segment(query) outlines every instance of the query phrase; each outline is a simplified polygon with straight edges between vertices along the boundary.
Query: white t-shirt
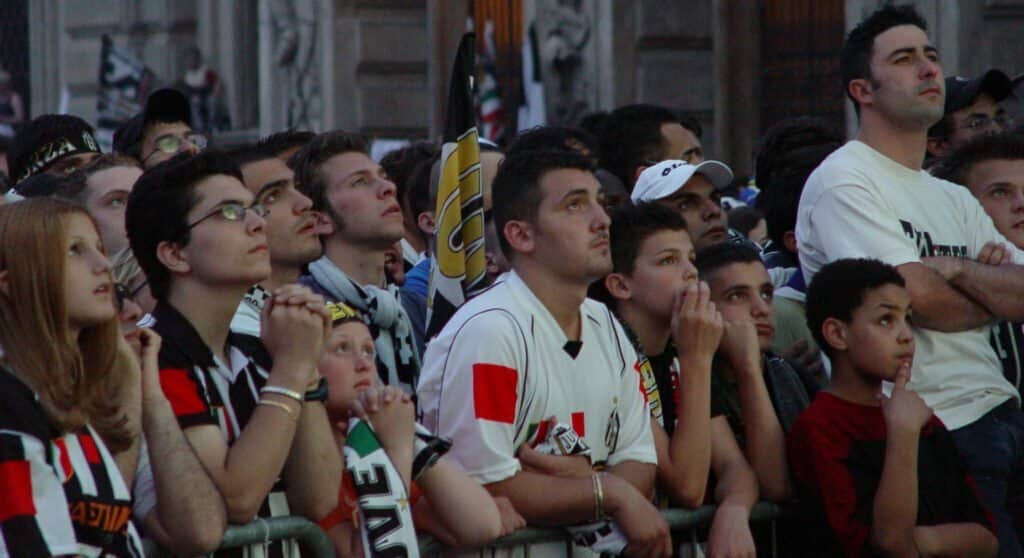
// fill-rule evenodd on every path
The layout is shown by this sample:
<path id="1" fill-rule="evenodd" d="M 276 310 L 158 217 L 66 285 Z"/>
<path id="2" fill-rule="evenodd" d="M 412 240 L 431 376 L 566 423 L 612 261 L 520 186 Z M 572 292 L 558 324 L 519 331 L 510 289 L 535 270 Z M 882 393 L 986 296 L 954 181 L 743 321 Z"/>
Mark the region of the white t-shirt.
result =
<path id="1" fill-rule="evenodd" d="M 1012 249 L 1015 263 L 1024 263 L 1024 255 L 1000 234 L 987 214 L 966 188 L 935 178 L 923 170 L 914 171 L 888 158 L 861 141 L 851 141 L 828 157 L 809 177 L 801 196 L 796 229 L 801 266 L 808 283 L 824 264 L 842 258 L 871 257 L 894 266 L 918 261 L 927 256 L 955 256 L 975 259 L 986 242 L 997 241 Z M 967 331 L 948 333 L 914 327 L 916 350 L 910 384 L 935 411 L 948 428 L 957 429 L 973 422 L 1009 398 L 1018 396 L 1012 385 L 1003 377 L 999 361 L 988 340 L 990 326 Z"/>
<path id="2" fill-rule="evenodd" d="M 520 469 L 515 450 L 526 441 L 534 444 L 544 438 L 549 418 L 572 426 L 590 447 L 592 462 L 612 465 L 629 460 L 652 464 L 657 463 L 648 410 L 640 386 L 636 353 L 619 323 L 602 303 L 587 299 L 581 306 L 581 345 L 574 359 L 565 348 L 567 339 L 561 327 L 515 272 L 509 272 L 488 290 L 462 306 L 427 348 L 417 390 L 425 427 L 455 442 L 449 454 L 468 474 L 483 485 L 513 477 Z"/>

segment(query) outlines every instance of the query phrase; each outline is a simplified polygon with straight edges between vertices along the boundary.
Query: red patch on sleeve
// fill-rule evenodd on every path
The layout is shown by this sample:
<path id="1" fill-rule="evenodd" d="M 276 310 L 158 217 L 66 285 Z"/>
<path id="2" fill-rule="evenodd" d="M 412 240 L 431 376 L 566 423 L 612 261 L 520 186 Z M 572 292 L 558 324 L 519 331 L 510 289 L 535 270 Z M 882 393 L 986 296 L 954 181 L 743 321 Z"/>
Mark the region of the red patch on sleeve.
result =
<path id="1" fill-rule="evenodd" d="M 177 417 L 207 413 L 207 405 L 200 395 L 199 387 L 186 370 L 182 369 L 162 369 L 159 374 L 161 386 Z"/>
<path id="2" fill-rule="evenodd" d="M 100 464 L 101 460 L 99 452 L 94 440 L 89 434 L 79 434 L 79 443 L 88 463 L 93 464 Z"/>
<path id="3" fill-rule="evenodd" d="M 577 435 L 581 437 L 585 436 L 585 412 L 575 412 L 571 414 L 572 426 Z"/>
<path id="4" fill-rule="evenodd" d="M 0 464 L 0 494 L 4 494 L 0 501 L 0 524 L 12 517 L 25 516 L 35 516 L 36 510 L 32 495 L 32 488 L 30 466 L 29 461 L 7 461 Z"/>
<path id="5" fill-rule="evenodd" d="M 515 422 L 515 415 L 518 394 L 517 393 L 518 373 L 514 368 L 493 364 L 481 363 L 473 365 L 473 403 L 476 418 L 511 424 Z"/>

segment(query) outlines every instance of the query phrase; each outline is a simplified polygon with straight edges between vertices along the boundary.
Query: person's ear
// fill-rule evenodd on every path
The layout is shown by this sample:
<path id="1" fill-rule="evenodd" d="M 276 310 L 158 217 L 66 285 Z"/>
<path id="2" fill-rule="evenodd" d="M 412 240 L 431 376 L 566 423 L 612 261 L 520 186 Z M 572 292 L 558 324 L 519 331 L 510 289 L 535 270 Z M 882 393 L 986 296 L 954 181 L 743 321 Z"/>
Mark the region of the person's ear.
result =
<path id="1" fill-rule="evenodd" d="M 631 284 L 627 277 L 620 273 L 608 273 L 604 280 L 605 287 L 612 297 L 618 300 L 628 300 L 632 298 Z"/>
<path id="2" fill-rule="evenodd" d="M 191 266 L 187 258 L 183 252 L 183 247 L 175 242 L 167 241 L 163 241 L 158 244 L 156 251 L 157 259 L 173 274 L 184 274 L 191 271 Z"/>
<path id="3" fill-rule="evenodd" d="M 9 297 L 10 295 L 9 288 L 10 290 L 9 279 L 9 275 L 8 270 L 0 271 L 0 290 L 4 295 Z"/>
<path id="4" fill-rule="evenodd" d="M 850 95 L 858 104 L 863 105 L 870 104 L 873 100 L 873 93 L 874 89 L 868 79 L 864 78 L 858 78 L 850 81 L 847 86 L 848 91 Z"/>
<path id="5" fill-rule="evenodd" d="M 421 232 L 432 237 L 435 232 L 436 224 L 433 213 L 429 211 L 423 211 L 417 217 L 417 226 Z"/>
<path id="6" fill-rule="evenodd" d="M 848 329 L 845 323 L 835 318 L 827 318 L 822 325 L 822 334 L 826 342 L 833 348 L 839 351 L 845 351 L 849 349 L 848 340 Z"/>
<path id="7" fill-rule="evenodd" d="M 532 253 L 535 249 L 536 240 L 533 228 L 528 222 L 517 220 L 509 220 L 505 225 L 502 231 L 509 245 L 515 253 Z"/>

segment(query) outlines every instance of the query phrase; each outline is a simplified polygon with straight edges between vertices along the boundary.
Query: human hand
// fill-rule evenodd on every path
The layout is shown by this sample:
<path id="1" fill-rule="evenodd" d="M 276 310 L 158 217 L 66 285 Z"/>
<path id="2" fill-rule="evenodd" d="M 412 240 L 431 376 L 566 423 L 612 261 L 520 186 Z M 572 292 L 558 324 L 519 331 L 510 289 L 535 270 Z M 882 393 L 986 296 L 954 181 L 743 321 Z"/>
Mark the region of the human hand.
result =
<path id="1" fill-rule="evenodd" d="M 806 338 L 801 338 L 791 345 L 782 355 L 786 360 L 791 360 L 797 364 L 813 378 L 820 378 L 824 371 L 824 363 L 820 352 L 808 342 Z"/>
<path id="2" fill-rule="evenodd" d="M 323 297 L 313 294 L 308 288 L 292 284 L 275 290 L 272 297 L 268 299 L 262 313 L 261 340 L 276 363 L 288 363 L 280 369 L 286 374 L 289 386 L 307 387 L 317 380 L 316 364 L 325 342 L 325 337 L 329 330 L 329 317 Z"/>
<path id="3" fill-rule="evenodd" d="M 721 315 L 710 300 L 710 290 L 706 282 L 701 282 L 689 286 L 683 293 L 677 293 L 673 301 L 673 306 L 671 332 L 680 356 L 705 360 L 710 362 L 718 349 L 723 335 L 724 323 Z"/>
<path id="4" fill-rule="evenodd" d="M 593 469 L 589 457 L 582 455 L 552 455 L 540 453 L 530 447 L 528 443 L 523 443 L 517 452 L 517 456 L 524 470 L 547 475 L 570 478 L 585 478 L 593 474 Z"/>
<path id="5" fill-rule="evenodd" d="M 759 372 L 761 367 L 761 357 L 760 346 L 756 326 L 752 320 L 745 320 L 733 322 L 726 322 L 721 343 L 723 354 L 733 368 L 740 374 Z"/>
<path id="6" fill-rule="evenodd" d="M 1002 265 L 1012 263 L 1012 252 L 1004 243 L 994 242 L 988 242 L 983 246 L 976 259 L 980 263 L 988 265 Z"/>
<path id="7" fill-rule="evenodd" d="M 408 395 L 398 388 L 387 386 L 373 386 L 360 392 L 352 407 L 352 414 L 369 422 L 381 443 L 388 452 L 397 451 L 412 454 L 415 431 L 415 417 L 413 405 Z"/>
<path id="8" fill-rule="evenodd" d="M 659 512 L 648 499 L 625 480 L 610 474 L 600 474 L 603 489 L 606 496 L 606 502 L 612 517 L 627 538 L 628 544 L 624 551 L 624 555 L 655 558 L 672 556 L 672 541 L 668 526 Z"/>
<path id="9" fill-rule="evenodd" d="M 503 496 L 493 496 L 497 508 L 501 518 L 501 530 L 499 536 L 505 536 L 517 530 L 526 526 L 526 521 L 517 511 L 509 499 Z"/>
<path id="10" fill-rule="evenodd" d="M 910 377 L 910 363 L 905 361 L 893 382 L 894 386 L 891 393 L 888 397 L 881 393 L 877 396 L 881 403 L 883 415 L 887 428 L 892 431 L 913 432 L 919 432 L 933 415 L 933 411 L 916 392 L 905 387 Z"/>
<path id="11" fill-rule="evenodd" d="M 139 346 L 139 359 L 141 367 L 142 396 L 144 401 L 165 399 L 159 378 L 159 367 L 158 358 L 163 339 L 155 332 L 148 328 L 142 328 L 137 331 L 137 338 Z"/>
<path id="12" fill-rule="evenodd" d="M 709 558 L 753 558 L 757 555 L 749 523 L 749 511 L 740 506 L 727 504 L 718 506 L 712 521 L 708 539 L 708 550 Z"/>

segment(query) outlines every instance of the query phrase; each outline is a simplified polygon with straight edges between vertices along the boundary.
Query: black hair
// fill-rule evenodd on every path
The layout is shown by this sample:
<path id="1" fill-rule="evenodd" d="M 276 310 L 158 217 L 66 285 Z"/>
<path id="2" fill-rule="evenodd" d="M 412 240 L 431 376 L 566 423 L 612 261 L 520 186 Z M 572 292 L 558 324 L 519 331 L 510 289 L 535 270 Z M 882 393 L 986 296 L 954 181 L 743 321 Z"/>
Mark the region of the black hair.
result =
<path id="1" fill-rule="evenodd" d="M 610 115 L 609 111 L 595 111 L 585 115 L 578 121 L 578 128 L 590 134 L 595 138 L 599 138 L 603 133 L 605 126 Z"/>
<path id="2" fill-rule="evenodd" d="M 795 230 L 799 200 L 806 181 L 810 174 L 830 154 L 841 146 L 845 140 L 841 133 L 820 119 L 809 117 L 800 117 L 781 122 L 771 127 L 764 135 L 756 161 L 756 183 L 760 191 L 755 205 L 764 212 L 769 237 L 777 247 L 784 250 L 784 237 L 786 233 Z"/>
<path id="3" fill-rule="evenodd" d="M 696 254 L 695 264 L 701 277 L 706 278 L 720 269 L 729 265 L 740 263 L 762 262 L 759 250 L 750 242 L 744 238 L 737 241 L 730 240 L 705 247 Z"/>
<path id="4" fill-rule="evenodd" d="M 753 230 L 761 220 L 765 219 L 764 214 L 756 208 L 748 206 L 738 206 L 728 211 L 728 221 L 729 227 L 734 229 L 743 235 L 748 236 L 751 230 Z"/>
<path id="5" fill-rule="evenodd" d="M 216 150 L 207 150 L 198 154 L 182 153 L 145 171 L 136 183 L 128 197 L 125 216 L 125 225 L 130 247 L 147 278 L 152 295 L 158 300 L 163 300 L 168 296 L 172 276 L 157 257 L 157 247 L 162 242 L 175 242 L 183 246 L 188 244 L 190 237 L 188 229 L 187 214 L 194 207 L 198 200 L 195 190 L 197 184 L 204 179 L 216 175 L 226 175 L 242 181 L 242 175 L 234 161 L 223 152 Z"/>
<path id="6" fill-rule="evenodd" d="M 502 232 L 509 221 L 517 220 L 535 223 L 539 206 L 543 198 L 540 186 L 540 180 L 546 173 L 561 169 L 576 169 L 593 172 L 595 168 L 592 160 L 574 151 L 523 151 L 507 156 L 499 168 L 492 185 L 493 214 L 503 254 L 510 260 L 514 254 L 507 240 Z"/>
<path id="7" fill-rule="evenodd" d="M 618 108 L 609 115 L 602 134 L 599 139 L 599 151 L 601 166 L 619 177 L 627 188 L 631 192 L 635 183 L 635 172 L 636 168 L 650 161 L 662 161 L 665 157 L 665 140 L 661 130 L 662 124 L 679 123 L 679 117 L 668 109 L 660 106 L 645 104 L 635 104 Z"/>
<path id="8" fill-rule="evenodd" d="M 432 175 L 435 165 L 439 163 L 439 156 L 428 159 L 421 160 L 412 171 L 407 180 L 407 188 L 400 202 L 404 211 L 413 221 L 418 223 L 418 216 L 424 212 L 434 212 L 436 203 L 436 190 L 431 189 Z M 417 224 L 417 230 L 423 238 L 424 242 L 429 242 L 428 236 L 420 231 Z"/>
<path id="9" fill-rule="evenodd" d="M 421 162 L 434 159 L 439 153 L 437 145 L 431 142 L 421 141 L 408 146 L 388 152 L 381 158 L 380 163 L 389 178 L 396 186 L 396 196 L 400 202 L 406 197 L 406 193 L 410 186 L 410 180 Z M 480 144 L 480 150 L 482 153 L 484 145 Z"/>
<path id="10" fill-rule="evenodd" d="M 678 231 L 687 231 L 686 221 L 679 213 L 659 203 L 653 202 L 629 203 L 616 207 L 611 213 L 610 238 L 613 272 L 629 275 L 634 271 L 637 257 L 645 240 L 654 234 L 663 230 Z"/>
<path id="11" fill-rule="evenodd" d="M 291 162 L 295 177 L 296 188 L 312 201 L 314 210 L 321 211 L 328 210 L 326 199 L 327 177 L 321 172 L 321 167 L 332 157 L 346 153 L 353 152 L 368 154 L 367 144 L 361 136 L 343 131 L 334 131 L 318 135 L 311 140 L 294 155 Z"/>
<path id="12" fill-rule="evenodd" d="M 686 129 L 693 133 L 697 139 L 701 139 L 703 134 L 703 128 L 698 119 L 695 117 L 687 113 L 679 113 L 679 123 Z"/>
<path id="13" fill-rule="evenodd" d="M 822 267 L 814 277 L 807 290 L 805 307 L 807 324 L 817 344 L 831 358 L 836 350 L 826 342 L 822 333 L 822 326 L 826 319 L 832 318 L 848 323 L 852 320 L 852 313 L 862 305 L 866 294 L 870 291 L 890 284 L 906 287 L 905 281 L 895 267 L 874 259 L 854 259 L 848 258 L 833 261 Z"/>
<path id="14" fill-rule="evenodd" d="M 279 156 L 286 151 L 304 146 L 316 136 L 314 132 L 302 130 L 288 130 L 272 134 L 261 139 L 256 145 L 267 150 L 275 156 Z"/>
<path id="15" fill-rule="evenodd" d="M 123 154 L 109 153 L 101 156 L 64 178 L 60 183 L 53 195 L 76 202 L 84 206 L 87 196 L 89 178 L 100 172 L 119 167 L 127 167 L 142 170 L 141 164 L 134 158 Z"/>
<path id="16" fill-rule="evenodd" d="M 508 147 L 506 154 L 509 155 L 515 152 L 524 151 L 559 149 L 577 150 L 581 147 L 589 151 L 589 156 L 597 160 L 597 141 L 592 135 L 582 129 L 562 126 L 538 126 L 522 133 L 516 137 Z"/>
<path id="17" fill-rule="evenodd" d="M 967 178 L 974 166 L 980 163 L 993 160 L 1024 160 L 1024 137 L 1016 134 L 1002 133 L 1000 134 L 987 134 L 975 137 L 956 149 L 948 155 L 940 159 L 931 171 L 934 176 L 962 185 L 967 186 Z"/>
<path id="18" fill-rule="evenodd" d="M 269 159 L 276 158 L 279 152 L 275 148 L 262 143 L 244 144 L 225 150 L 225 153 L 240 167 L 252 163 Z"/>
<path id="19" fill-rule="evenodd" d="M 904 25 L 913 25 L 924 31 L 928 30 L 926 20 L 910 5 L 886 5 L 872 13 L 851 30 L 845 40 L 840 52 L 840 71 L 844 91 L 853 103 L 858 115 L 860 110 L 858 103 L 849 92 L 848 84 L 856 79 L 867 79 L 874 82 L 870 67 L 870 62 L 873 52 L 875 38 L 891 28 Z"/>

